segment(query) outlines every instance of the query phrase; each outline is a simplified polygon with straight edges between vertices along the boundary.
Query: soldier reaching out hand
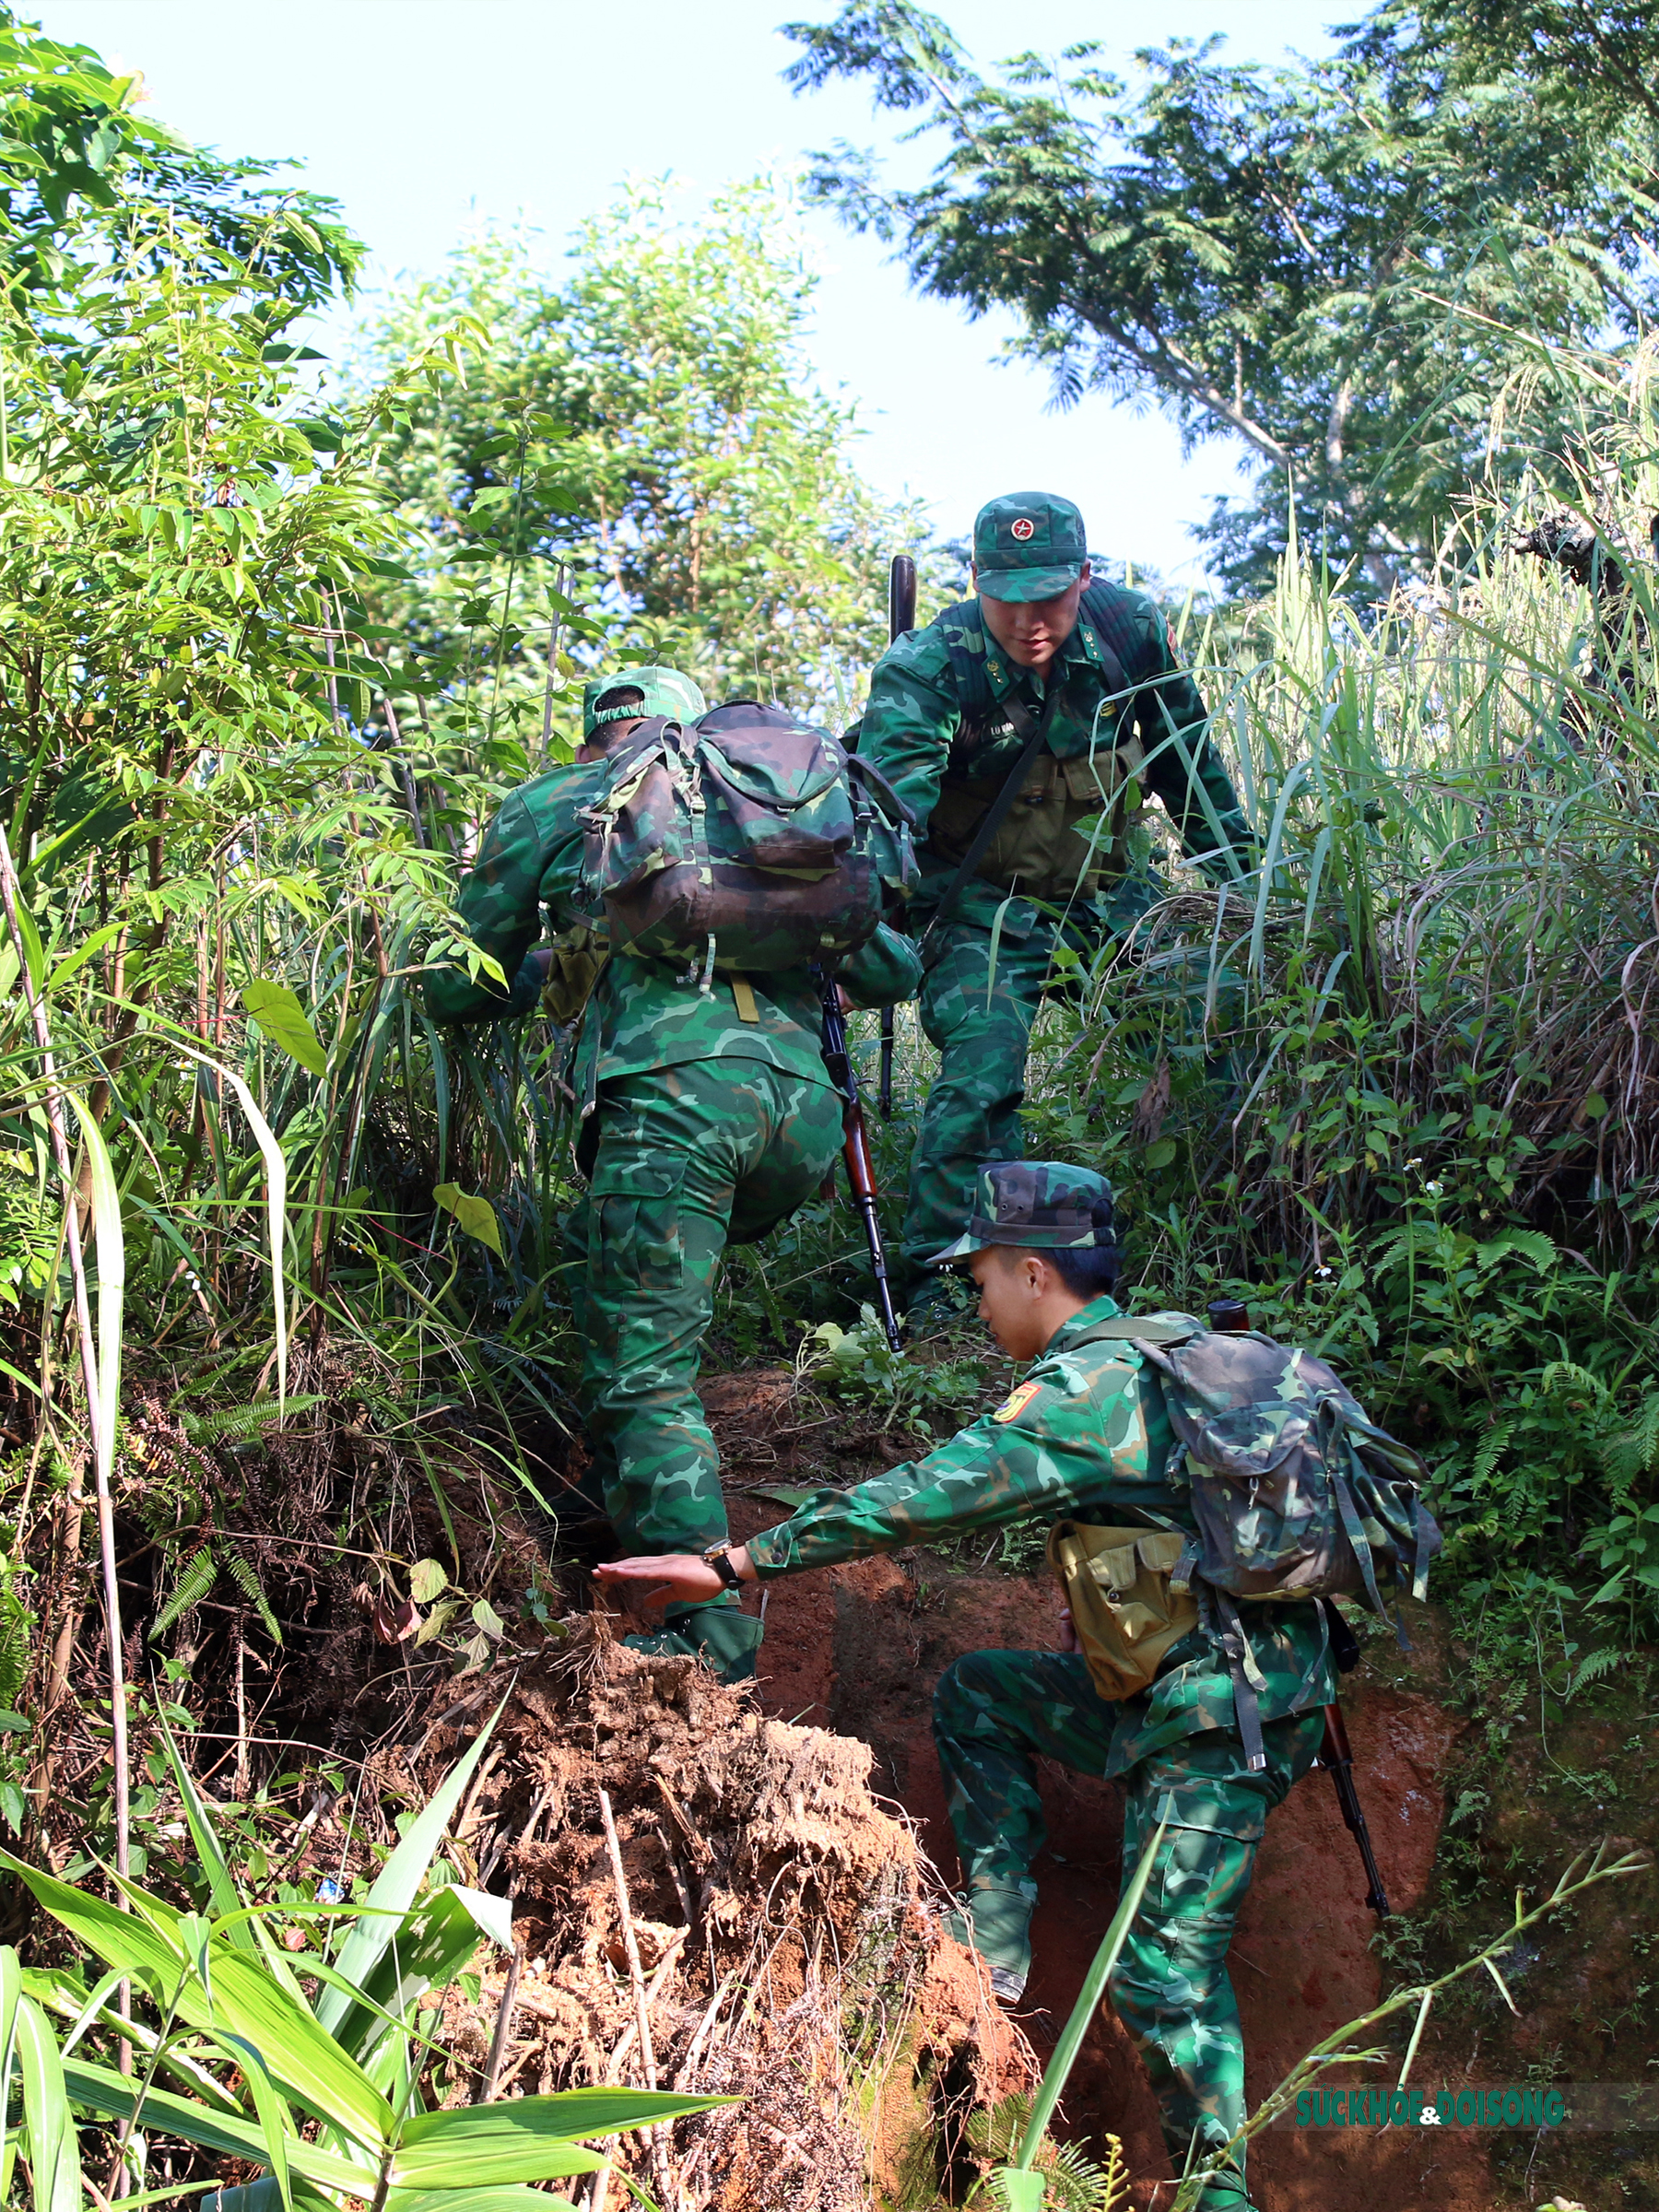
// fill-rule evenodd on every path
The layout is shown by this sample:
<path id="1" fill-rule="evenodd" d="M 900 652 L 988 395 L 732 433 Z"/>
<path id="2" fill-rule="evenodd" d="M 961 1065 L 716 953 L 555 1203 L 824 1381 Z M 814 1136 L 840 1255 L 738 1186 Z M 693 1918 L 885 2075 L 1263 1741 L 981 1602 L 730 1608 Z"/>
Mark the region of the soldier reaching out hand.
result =
<path id="1" fill-rule="evenodd" d="M 1030 1970 L 1030 1868 L 1046 1836 L 1033 1763 L 1040 1757 L 1124 1783 L 1125 1881 L 1161 1819 L 1166 1827 L 1144 1900 L 1111 1983 L 1110 2000 L 1147 2063 L 1176 2171 L 1222 2154 L 1244 2121 L 1242 2041 L 1225 1959 L 1268 1813 L 1316 1759 L 1335 1677 L 1317 1606 L 1265 1602 L 1247 1608 L 1265 1758 L 1253 1767 L 1239 1731 L 1229 1660 L 1198 1625 L 1171 1642 L 1147 1689 L 1113 1704 L 1099 1694 L 1086 1659 L 1075 1653 L 985 1651 L 958 1660 L 936 1686 L 934 1728 L 966 1885 L 955 1931 L 984 1958 L 998 1996 L 1018 2000 Z M 821 1489 L 787 1520 L 737 1548 L 718 1545 L 703 1555 L 631 1558 L 596 1571 L 601 1582 L 683 1606 L 714 1597 L 724 1587 L 1026 1520 L 1112 1523 L 1112 1535 L 1194 1528 L 1190 1491 L 1171 1471 L 1173 1434 L 1156 1373 L 1124 1337 L 1090 1335 L 1120 1314 L 1112 1294 L 1119 1268 L 1111 1190 L 1098 1174 L 1068 1167 L 1010 1161 L 981 1172 L 967 1229 L 934 1262 L 968 1266 L 979 1288 L 981 1316 L 1010 1356 L 1035 1363 L 1006 1402 L 926 1456 L 847 1490 Z M 1231 2155 L 1206 2186 L 1204 2212 L 1248 2212 L 1241 2152 Z"/>

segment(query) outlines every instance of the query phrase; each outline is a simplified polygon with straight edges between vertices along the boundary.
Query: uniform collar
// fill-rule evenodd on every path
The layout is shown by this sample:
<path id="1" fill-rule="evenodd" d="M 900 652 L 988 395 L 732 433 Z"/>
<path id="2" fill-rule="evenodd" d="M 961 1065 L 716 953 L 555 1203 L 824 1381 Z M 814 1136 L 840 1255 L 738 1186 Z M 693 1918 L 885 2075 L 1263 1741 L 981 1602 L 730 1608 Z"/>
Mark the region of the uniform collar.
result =
<path id="1" fill-rule="evenodd" d="M 1056 661 L 1068 672 L 1077 667 L 1100 667 L 1100 650 L 1091 627 L 1080 618 L 1056 656 Z M 1034 673 L 1009 662 L 985 626 L 984 629 L 986 669 L 994 695 L 999 699 L 1006 694 L 1020 677 L 1031 677 Z"/>
<path id="2" fill-rule="evenodd" d="M 1078 1334 L 1100 1322 L 1120 1317 L 1122 1311 L 1110 1294 L 1102 1294 L 1083 1307 L 1056 1331 L 1041 1356 L 1045 1358 L 1068 1348 Z"/>

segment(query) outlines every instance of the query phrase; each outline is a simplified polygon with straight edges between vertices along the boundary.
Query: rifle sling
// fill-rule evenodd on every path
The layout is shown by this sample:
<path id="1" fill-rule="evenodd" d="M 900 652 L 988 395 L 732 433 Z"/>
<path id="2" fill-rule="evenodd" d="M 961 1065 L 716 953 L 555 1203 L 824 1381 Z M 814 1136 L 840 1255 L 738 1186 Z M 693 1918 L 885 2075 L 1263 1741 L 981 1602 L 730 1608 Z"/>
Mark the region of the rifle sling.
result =
<path id="1" fill-rule="evenodd" d="M 921 944 L 924 953 L 937 929 L 946 922 L 962 888 L 978 865 L 1018 796 L 1031 764 L 1046 738 L 1057 710 L 1064 688 L 1057 671 L 1044 701 L 1041 720 L 1032 716 L 1023 701 L 1011 692 L 1001 703 L 1011 725 L 1026 741 L 1018 759 L 981 820 L 967 851 L 948 884 Z"/>

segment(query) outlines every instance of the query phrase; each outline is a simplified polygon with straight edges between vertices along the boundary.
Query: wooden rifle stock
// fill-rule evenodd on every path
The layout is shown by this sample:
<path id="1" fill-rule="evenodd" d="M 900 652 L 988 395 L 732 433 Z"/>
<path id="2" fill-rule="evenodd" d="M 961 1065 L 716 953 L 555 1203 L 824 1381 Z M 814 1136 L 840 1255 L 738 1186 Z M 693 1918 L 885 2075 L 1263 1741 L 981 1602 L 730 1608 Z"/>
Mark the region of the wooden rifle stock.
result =
<path id="1" fill-rule="evenodd" d="M 815 970 L 823 1018 L 822 1053 L 828 1072 L 843 1100 L 843 1157 L 851 1195 L 864 1225 L 875 1283 L 877 1300 L 888 1347 L 897 1355 L 901 1347 L 900 1324 L 892 1299 L 877 1212 L 876 1181 L 855 1072 L 853 1067 L 837 984 L 825 971 Z"/>
<path id="2" fill-rule="evenodd" d="M 889 645 L 915 626 L 916 596 L 916 573 L 914 560 L 906 554 L 894 555 L 890 564 L 888 606 Z M 895 1009 L 891 1006 L 882 1008 L 880 1023 L 880 1051 L 877 1102 L 882 1120 L 890 1120 L 893 1109 L 893 1071 L 895 1039 Z"/>

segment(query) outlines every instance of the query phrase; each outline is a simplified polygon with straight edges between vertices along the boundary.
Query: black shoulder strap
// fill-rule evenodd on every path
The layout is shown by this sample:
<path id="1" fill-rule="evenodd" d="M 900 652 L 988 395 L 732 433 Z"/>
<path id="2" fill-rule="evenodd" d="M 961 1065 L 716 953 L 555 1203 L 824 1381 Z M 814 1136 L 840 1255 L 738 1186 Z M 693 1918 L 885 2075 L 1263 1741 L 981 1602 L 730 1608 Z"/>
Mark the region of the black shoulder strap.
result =
<path id="1" fill-rule="evenodd" d="M 1087 1344 L 1115 1341 L 1142 1342 L 1157 1346 L 1185 1342 L 1200 1332 L 1196 1325 L 1188 1325 L 1124 1315 L 1095 1324 L 1072 1339 L 1066 1349 Z"/>

